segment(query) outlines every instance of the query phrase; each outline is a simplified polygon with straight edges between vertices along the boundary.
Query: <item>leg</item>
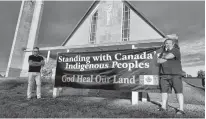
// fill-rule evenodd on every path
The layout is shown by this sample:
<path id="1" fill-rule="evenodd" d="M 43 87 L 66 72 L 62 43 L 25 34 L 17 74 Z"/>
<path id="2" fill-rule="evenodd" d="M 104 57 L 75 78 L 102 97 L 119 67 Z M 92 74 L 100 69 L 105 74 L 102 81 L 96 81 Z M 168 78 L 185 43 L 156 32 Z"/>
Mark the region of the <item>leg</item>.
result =
<path id="1" fill-rule="evenodd" d="M 177 95 L 176 93 L 179 104 L 179 108 L 182 112 L 184 110 L 184 106 L 183 108 L 184 104 L 184 97 L 182 93 L 177 93 Z"/>
<path id="2" fill-rule="evenodd" d="M 163 109 L 167 109 L 168 105 L 168 93 L 162 93 L 162 107 Z"/>
<path id="3" fill-rule="evenodd" d="M 31 98 L 32 94 L 32 88 L 34 80 L 34 78 L 33 73 L 29 73 L 28 82 L 27 94 L 27 98 Z"/>
<path id="4" fill-rule="evenodd" d="M 37 99 L 41 98 L 41 77 L 40 73 L 37 73 L 36 78 L 35 77 L 37 87 L 36 90 Z"/>
<path id="5" fill-rule="evenodd" d="M 160 85 L 162 96 L 162 107 L 163 109 L 167 109 L 168 105 L 168 93 L 171 93 L 172 91 L 170 83 L 168 79 L 161 79 L 160 81 Z"/>
<path id="6" fill-rule="evenodd" d="M 176 94 L 177 99 L 179 103 L 179 108 L 182 112 L 184 109 L 183 110 L 184 103 L 183 88 L 183 86 L 181 76 L 174 76 L 172 80 L 173 80 L 173 87 Z"/>

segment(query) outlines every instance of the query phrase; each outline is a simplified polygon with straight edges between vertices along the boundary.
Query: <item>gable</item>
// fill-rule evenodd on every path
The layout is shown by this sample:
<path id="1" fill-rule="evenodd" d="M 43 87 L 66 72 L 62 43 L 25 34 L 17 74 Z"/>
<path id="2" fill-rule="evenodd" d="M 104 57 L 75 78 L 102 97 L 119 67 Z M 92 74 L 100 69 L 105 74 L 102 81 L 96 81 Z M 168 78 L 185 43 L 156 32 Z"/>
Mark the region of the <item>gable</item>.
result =
<path id="1" fill-rule="evenodd" d="M 142 40 L 155 39 L 160 39 L 164 37 L 162 36 L 146 22 L 140 17 L 132 10 L 130 10 L 130 41 Z"/>
<path id="2" fill-rule="evenodd" d="M 62 44 L 62 46 L 75 45 L 78 43 L 80 43 L 77 45 L 82 45 L 86 43 L 88 43 L 89 33 L 90 32 L 85 32 L 89 30 L 90 24 L 90 19 L 88 18 L 91 18 L 92 14 L 96 9 L 95 9 L 98 5 L 99 1 L 97 1 L 93 2 L 93 3 L 85 14 L 77 24 L 72 32 L 66 39 Z M 83 36 L 85 37 L 82 37 Z M 82 39 L 83 38 L 85 39 Z"/>
<path id="3" fill-rule="evenodd" d="M 83 45 L 90 44 L 91 37 L 95 37 L 92 39 L 95 39 L 95 44 L 107 43 L 114 42 L 120 42 L 122 41 L 123 27 L 123 9 L 124 5 L 128 7 L 130 10 L 130 28 L 129 35 L 130 33 L 129 40 L 132 41 L 142 40 L 155 39 L 163 38 L 166 36 L 159 30 L 148 20 L 129 3 L 130 2 L 124 1 L 95 1 L 84 16 L 77 25 L 74 30 L 68 37 L 62 45 L 64 46 L 73 45 Z M 94 25 L 92 21 L 93 17 L 96 12 L 98 12 L 98 18 L 96 22 L 95 23 L 95 28 L 93 27 Z M 94 35 L 89 34 L 93 32 L 93 28 L 95 30 Z M 112 7 L 112 9 L 109 8 Z"/>

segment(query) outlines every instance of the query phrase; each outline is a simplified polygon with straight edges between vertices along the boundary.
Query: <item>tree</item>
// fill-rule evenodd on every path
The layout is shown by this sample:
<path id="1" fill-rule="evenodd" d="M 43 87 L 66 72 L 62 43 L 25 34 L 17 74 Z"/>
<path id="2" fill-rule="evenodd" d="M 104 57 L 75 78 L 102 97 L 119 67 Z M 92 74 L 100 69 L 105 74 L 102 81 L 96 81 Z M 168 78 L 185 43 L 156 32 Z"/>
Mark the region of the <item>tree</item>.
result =
<path id="1" fill-rule="evenodd" d="M 191 75 L 187 74 L 187 77 L 193 77 Z"/>
<path id="2" fill-rule="evenodd" d="M 201 70 L 200 69 L 197 73 L 197 77 L 200 78 L 205 78 L 205 71 Z"/>
<path id="3" fill-rule="evenodd" d="M 205 87 L 205 71 L 201 70 L 199 72 L 198 70 L 197 77 L 202 79 L 202 86 Z"/>
<path id="4" fill-rule="evenodd" d="M 187 77 L 187 75 L 185 71 L 182 71 L 182 75 L 183 77 Z"/>

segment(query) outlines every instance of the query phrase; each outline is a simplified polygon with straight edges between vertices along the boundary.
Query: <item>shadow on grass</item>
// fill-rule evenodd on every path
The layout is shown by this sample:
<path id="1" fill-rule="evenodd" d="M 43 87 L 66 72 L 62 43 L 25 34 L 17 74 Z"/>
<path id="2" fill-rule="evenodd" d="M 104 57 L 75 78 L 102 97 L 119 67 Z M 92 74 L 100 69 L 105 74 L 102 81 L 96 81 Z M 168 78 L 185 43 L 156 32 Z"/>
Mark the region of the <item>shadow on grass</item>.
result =
<path id="1" fill-rule="evenodd" d="M 151 101 L 150 100 L 151 103 L 157 106 L 158 106 L 159 109 L 162 105 L 158 102 L 152 101 Z M 175 107 L 168 104 L 168 108 L 169 107 L 175 110 L 177 110 L 179 109 Z"/>
<path id="2" fill-rule="evenodd" d="M 7 80 L 9 81 L 4 81 L 0 83 L 0 89 L 3 90 L 9 90 L 19 87 L 17 86 L 21 86 L 25 84 L 25 81 L 21 81 L 11 80 Z"/>
<path id="3" fill-rule="evenodd" d="M 28 117 L 37 118 L 49 118 L 47 117 L 54 118 L 56 117 L 61 118 L 67 118 L 71 117 L 76 118 L 81 118 L 85 117 L 89 118 L 93 117 L 100 118 L 102 117 L 107 118 L 107 117 L 112 118 L 117 118 L 115 117 L 124 118 L 129 118 L 133 117 L 134 118 L 149 117 L 151 118 L 156 117 L 163 118 L 161 117 L 174 118 L 174 111 L 175 107 L 171 106 L 170 110 L 168 114 L 164 114 L 161 112 L 157 111 L 157 107 L 161 106 L 161 104 L 154 100 L 150 100 L 151 103 L 141 103 L 137 106 L 132 106 L 130 101 L 127 99 L 131 99 L 131 93 L 120 92 L 112 91 L 101 91 L 99 92 L 94 90 L 85 95 L 67 95 L 63 95 L 57 98 L 56 99 L 52 98 L 52 94 L 48 94 L 48 90 L 45 89 L 45 88 L 53 85 L 49 82 L 42 81 L 43 92 L 44 90 L 43 97 L 46 97 L 40 100 L 34 99 L 27 101 L 25 97 L 26 97 L 27 80 L 23 81 L 12 80 L 8 81 L 0 82 L 0 89 L 4 88 L 6 90 L 1 92 L 0 99 L 1 99 L 0 104 L 0 117 L 21 118 L 30 118 Z M 196 112 L 195 113 L 196 109 L 189 111 L 191 107 L 185 111 L 188 111 L 189 114 L 185 117 L 203 117 L 203 112 Z M 201 115 L 192 115 L 197 113 Z M 66 92 L 68 94 L 71 92 Z"/>
<path id="4" fill-rule="evenodd" d="M 13 79 L 11 80 L 5 80 L 0 82 L 0 89 L 3 90 L 11 90 L 17 88 L 19 86 L 23 86 L 21 87 L 26 86 L 27 86 L 28 83 L 26 79 L 25 80 L 19 79 L 21 80 L 15 79 L 16 80 Z M 49 81 L 42 81 L 42 86 L 52 86 L 52 83 Z M 36 83 L 35 81 L 34 84 Z"/>

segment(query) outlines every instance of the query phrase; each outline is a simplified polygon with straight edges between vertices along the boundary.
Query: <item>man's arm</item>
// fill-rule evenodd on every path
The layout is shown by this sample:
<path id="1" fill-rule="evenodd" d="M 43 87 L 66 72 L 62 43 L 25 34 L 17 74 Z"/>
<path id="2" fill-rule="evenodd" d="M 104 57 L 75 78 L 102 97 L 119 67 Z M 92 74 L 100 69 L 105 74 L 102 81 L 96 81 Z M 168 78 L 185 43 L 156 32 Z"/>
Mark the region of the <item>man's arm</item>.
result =
<path id="1" fill-rule="evenodd" d="M 38 62 L 33 61 L 31 56 L 29 56 L 28 60 L 29 66 L 40 66 L 38 63 Z"/>
<path id="2" fill-rule="evenodd" d="M 175 58 L 176 59 L 180 59 L 181 55 L 180 57 L 180 50 L 175 48 L 172 50 L 170 50 L 172 51 L 163 57 L 165 59 L 171 59 Z"/>
<path id="3" fill-rule="evenodd" d="M 28 61 L 30 67 L 31 66 L 33 65 L 33 61 L 31 60 Z"/>
<path id="4" fill-rule="evenodd" d="M 173 53 L 169 53 L 162 58 L 164 59 L 171 59 L 175 58 L 175 55 Z"/>
<path id="5" fill-rule="evenodd" d="M 43 64 L 41 62 L 32 62 L 35 64 L 33 65 L 40 66 Z"/>
<path id="6" fill-rule="evenodd" d="M 45 64 L 44 58 L 40 63 L 41 63 L 41 66 L 44 66 Z"/>
<path id="7" fill-rule="evenodd" d="M 31 60 L 29 60 L 29 65 L 32 66 L 41 66 L 43 64 L 40 62 L 35 62 Z"/>
<path id="8" fill-rule="evenodd" d="M 166 59 L 163 59 L 163 52 L 162 52 L 157 59 L 157 63 L 161 64 L 167 61 Z"/>
<path id="9" fill-rule="evenodd" d="M 167 61 L 167 60 L 162 58 L 158 58 L 157 61 L 157 63 L 161 64 Z"/>
<path id="10" fill-rule="evenodd" d="M 45 64 L 44 60 L 40 61 L 42 62 L 33 62 L 34 65 L 40 66 L 44 66 Z"/>

